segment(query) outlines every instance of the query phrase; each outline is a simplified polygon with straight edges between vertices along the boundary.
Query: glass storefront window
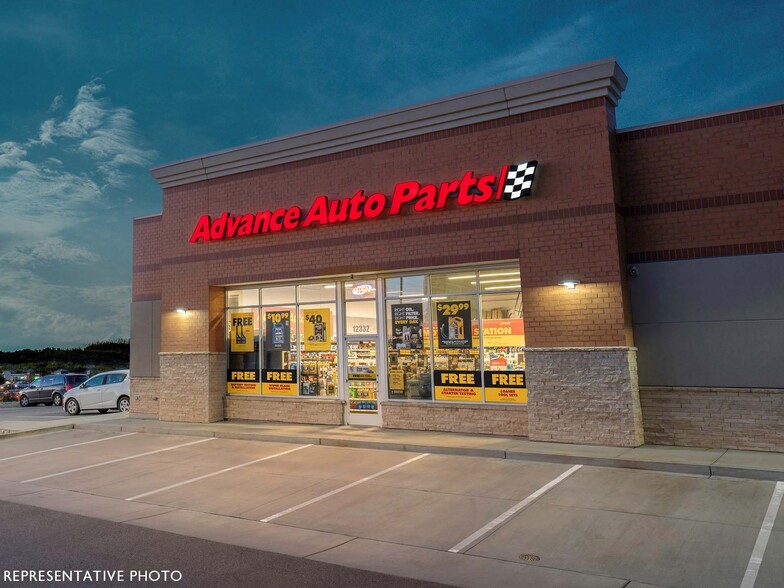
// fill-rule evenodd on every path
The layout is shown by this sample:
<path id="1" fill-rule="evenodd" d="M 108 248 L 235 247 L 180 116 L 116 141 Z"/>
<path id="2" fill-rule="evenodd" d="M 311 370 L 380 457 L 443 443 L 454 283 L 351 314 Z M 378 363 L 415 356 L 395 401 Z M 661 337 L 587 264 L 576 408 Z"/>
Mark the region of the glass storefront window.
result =
<path id="1" fill-rule="evenodd" d="M 350 300 L 345 303 L 346 336 L 370 334 L 377 334 L 376 305 L 375 300 Z"/>
<path id="2" fill-rule="evenodd" d="M 512 290 L 519 289 L 520 285 L 520 271 L 512 269 L 503 269 L 501 270 L 487 270 L 479 272 L 479 282 L 482 291 L 489 291 Z M 477 283 L 475 281 L 471 281 L 472 285 Z"/>
<path id="3" fill-rule="evenodd" d="M 307 284 L 298 286 L 298 300 L 300 303 L 325 302 L 336 300 L 336 284 L 332 282 L 330 283 L 325 283 Z"/>
<path id="4" fill-rule="evenodd" d="M 277 305 L 294 304 L 296 301 L 296 286 L 283 286 L 281 287 L 268 287 L 262 288 L 262 298 L 261 303 L 266 306 L 271 305 Z"/>
<path id="5" fill-rule="evenodd" d="M 259 388 L 258 380 L 259 360 L 259 307 L 237 308 L 227 310 L 226 317 L 228 361 L 227 372 L 228 391 L 237 394 L 258 394 Z"/>
<path id="6" fill-rule="evenodd" d="M 259 302 L 259 288 L 251 288 L 247 289 L 227 290 L 227 307 L 235 307 L 258 306 Z"/>
<path id="7" fill-rule="evenodd" d="M 295 362 L 296 353 L 297 317 L 295 306 L 264 306 L 261 311 L 263 332 L 262 347 L 263 365 L 265 369 L 290 369 L 290 363 Z"/>
<path id="8" fill-rule="evenodd" d="M 346 300 L 366 300 L 376 298 L 376 284 L 375 280 L 366 280 L 362 281 L 355 281 L 347 282 L 344 286 L 344 296 Z"/>
<path id="9" fill-rule="evenodd" d="M 468 271 L 457 271 L 453 273 L 443 274 L 434 274 L 430 276 L 431 292 L 433 296 L 444 294 L 469 293 L 477 291 L 476 284 L 477 276 L 476 272 Z"/>
<path id="10" fill-rule="evenodd" d="M 377 392 L 365 394 L 376 357 L 373 337 L 382 334 L 387 338 L 377 352 L 386 354 L 388 398 L 455 402 L 522 403 L 528 401 L 525 380 L 525 339 L 519 268 L 506 267 L 385 277 L 384 317 L 377 317 L 377 279 L 229 289 L 226 294 L 228 389 L 229 393 L 279 396 L 336 397 L 343 385 L 348 399 L 356 402 L 349 410 L 376 411 Z M 348 374 L 341 385 L 338 379 L 339 361 L 347 361 Z"/>
<path id="11" fill-rule="evenodd" d="M 333 303 L 322 303 L 318 305 L 303 305 L 299 307 L 300 375 L 300 396 L 336 396 L 338 388 L 337 365 L 337 328 L 335 310 L 337 306 Z"/>
<path id="12" fill-rule="evenodd" d="M 426 296 L 428 292 L 426 288 L 427 281 L 427 277 L 422 274 L 417 276 L 404 276 L 389 278 L 385 280 L 386 294 L 387 298 L 420 297 Z"/>
<path id="13" fill-rule="evenodd" d="M 527 403 L 527 389 L 524 351 L 525 341 L 521 291 L 502 293 L 482 294 L 481 298 L 483 313 L 482 325 L 485 401 L 491 403 L 499 402 L 506 403 Z M 486 290 L 496 289 L 498 282 L 489 282 L 494 279 L 508 279 L 500 277 L 490 276 Z"/>
<path id="14" fill-rule="evenodd" d="M 294 396 L 298 394 L 298 378 L 297 367 L 298 361 L 297 330 L 297 317 L 296 306 L 292 305 L 283 306 L 264 306 L 261 313 L 262 329 L 262 347 L 261 395 Z"/>
<path id="15" fill-rule="evenodd" d="M 386 279 L 386 295 L 387 361 L 389 369 L 388 391 L 391 399 L 425 398 L 440 401 L 518 403 L 527 401 L 525 382 L 524 329 L 520 291 L 520 271 L 515 266 L 478 270 L 458 270 L 421 276 L 390 277 Z M 411 343 L 421 338 L 421 348 Z M 413 322 L 417 327 L 412 329 L 408 322 Z"/>
<path id="16" fill-rule="evenodd" d="M 525 345 L 524 326 L 519 292 L 497 294 L 482 294 L 483 319 L 482 326 L 484 357 L 484 369 L 490 371 L 525 370 L 525 362 L 523 349 Z"/>
<path id="17" fill-rule="evenodd" d="M 479 341 L 474 327 L 478 325 L 476 296 L 461 295 L 454 297 L 434 297 L 431 305 L 435 331 L 433 353 L 434 396 L 436 400 L 475 402 L 482 402 L 481 368 L 479 362 Z"/>
<path id="18" fill-rule="evenodd" d="M 432 380 L 430 354 L 431 336 L 429 306 L 424 298 L 403 298 L 399 297 L 387 300 L 386 304 L 387 326 L 387 339 L 388 389 L 390 398 L 426 399 L 432 400 Z"/>

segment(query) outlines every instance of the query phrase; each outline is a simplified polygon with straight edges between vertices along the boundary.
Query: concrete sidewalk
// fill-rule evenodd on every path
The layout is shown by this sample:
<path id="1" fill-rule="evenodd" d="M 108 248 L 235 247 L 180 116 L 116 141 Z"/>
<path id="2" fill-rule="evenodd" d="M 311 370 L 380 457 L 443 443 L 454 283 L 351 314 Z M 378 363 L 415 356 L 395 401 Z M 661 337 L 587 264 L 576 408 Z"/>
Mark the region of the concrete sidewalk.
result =
<path id="1" fill-rule="evenodd" d="M 330 446 L 383 449 L 497 458 L 650 470 L 708 476 L 722 476 L 766 480 L 784 480 L 784 454 L 767 452 L 658 446 L 648 445 L 633 449 L 588 445 L 580 445 L 529 441 L 524 438 L 441 432 L 413 431 L 377 428 L 240 421 L 226 421 L 207 424 L 165 422 L 138 416 L 122 415 L 118 418 L 97 422 L 80 422 L 76 417 L 73 428 L 113 432 L 136 432 L 186 435 L 235 439 L 316 444 Z"/>
<path id="2" fill-rule="evenodd" d="M 76 418 L 67 414 L 60 408 L 43 407 L 25 408 L 11 407 L 0 405 L 0 439 L 38 433 L 44 431 L 51 432 L 61 430 L 70 430 L 74 428 Z M 83 415 L 92 422 L 105 422 L 121 419 L 124 423 L 128 413 L 111 412 L 106 414 L 91 413 Z M 41 410 L 47 411 L 41 415 Z"/>

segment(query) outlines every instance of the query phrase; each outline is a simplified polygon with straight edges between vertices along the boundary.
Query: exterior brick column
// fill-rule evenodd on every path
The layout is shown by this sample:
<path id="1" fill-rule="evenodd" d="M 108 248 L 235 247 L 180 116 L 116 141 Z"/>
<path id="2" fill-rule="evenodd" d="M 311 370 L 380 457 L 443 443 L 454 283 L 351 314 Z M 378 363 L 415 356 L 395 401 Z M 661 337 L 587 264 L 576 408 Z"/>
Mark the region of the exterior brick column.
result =
<path id="1" fill-rule="evenodd" d="M 535 348 L 526 350 L 529 402 L 529 440 L 635 447 L 643 444 L 643 431 L 637 374 L 636 347 L 601 347 L 585 348 Z"/>
<path id="2" fill-rule="evenodd" d="M 223 400 L 225 393 L 225 352 L 161 352 L 160 356 L 161 364 L 160 420 L 165 421 L 193 422 L 204 423 L 220 421 L 224 419 Z"/>

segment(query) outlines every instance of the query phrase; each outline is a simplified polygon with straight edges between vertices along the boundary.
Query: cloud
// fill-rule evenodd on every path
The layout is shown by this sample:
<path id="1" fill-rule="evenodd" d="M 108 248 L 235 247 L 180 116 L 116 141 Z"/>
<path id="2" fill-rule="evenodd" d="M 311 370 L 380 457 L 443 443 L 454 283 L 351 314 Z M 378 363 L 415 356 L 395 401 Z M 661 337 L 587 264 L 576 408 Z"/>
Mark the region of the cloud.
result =
<path id="1" fill-rule="evenodd" d="M 78 138 L 86 136 L 90 131 L 99 127 L 102 123 L 107 114 L 106 100 L 96 96 L 106 88 L 96 78 L 80 88 L 77 95 L 75 105 L 64 120 L 54 125 L 52 135 L 58 137 Z"/>
<path id="2" fill-rule="evenodd" d="M 31 245 L 29 244 L 13 246 L 0 256 L 0 263 L 18 266 L 29 267 L 40 261 L 63 263 L 62 262 L 81 264 L 98 262 L 99 258 L 97 254 L 81 246 L 57 237 L 52 237 L 39 240 Z"/>
<path id="3" fill-rule="evenodd" d="M 93 132 L 79 145 L 79 151 L 101 162 L 98 168 L 108 185 L 116 187 L 124 186 L 126 177 L 120 170 L 127 166 L 144 167 L 150 163 L 155 155 L 154 151 L 144 149 L 134 146 L 138 139 L 131 111 L 119 108 L 109 114 L 104 125 Z"/>
<path id="4" fill-rule="evenodd" d="M 53 100 L 50 106 L 50 112 L 54 112 L 59 111 L 63 104 L 63 96 L 61 95 L 57 95 Z"/>
<path id="5" fill-rule="evenodd" d="M 130 285 L 96 287 L 92 286 L 62 286 L 62 298 L 81 302 L 78 308 L 74 309 L 68 305 L 51 304 L 51 285 L 41 278 L 31 277 L 21 286 L 24 296 L 14 296 L 6 290 L 0 292 L 0 317 L 12 317 L 0 333 L 0 349 L 12 348 L 54 346 L 80 346 L 94 341 L 129 337 L 129 311 Z"/>
<path id="6" fill-rule="evenodd" d="M 27 154 L 26 150 L 15 142 L 5 142 L 0 144 L 0 168 L 18 168 Z"/>
<path id="7" fill-rule="evenodd" d="M 156 157 L 156 151 L 141 148 L 132 111 L 126 108 L 118 107 L 112 108 L 107 99 L 99 96 L 107 88 L 96 78 L 81 87 L 77 94 L 74 107 L 61 119 L 49 119 L 41 123 L 38 138 L 30 141 L 30 145 L 52 146 L 63 140 L 67 141 L 80 153 L 96 163 L 103 185 L 110 187 L 122 187 L 126 185 L 128 175 L 121 170 L 128 166 L 146 166 Z M 53 101 L 51 111 L 59 110 L 62 104 L 62 97 L 58 96 Z"/>
<path id="8" fill-rule="evenodd" d="M 41 123 L 38 136 L 21 143 L 10 141 L 0 143 L 0 198 L 3 202 L 5 222 L 0 225 L 0 235 L 33 235 L 37 238 L 51 237 L 73 226 L 85 213 L 84 206 L 106 201 L 106 189 L 124 186 L 128 176 L 124 170 L 146 167 L 156 155 L 155 151 L 142 148 L 131 109 L 112 107 L 108 100 L 99 96 L 106 88 L 95 78 L 79 88 L 73 107 L 61 117 L 47 119 Z M 40 251 L 34 244 L 23 242 L 29 251 Z M 53 100 L 53 107 L 62 105 L 62 96 Z M 4 245 L 0 242 L 0 256 Z"/>
<path id="9" fill-rule="evenodd" d="M 98 202 L 102 195 L 101 189 L 88 174 L 76 174 L 63 170 L 61 166 L 49 160 L 38 163 L 22 160 L 16 162 L 14 173 L 0 181 L 0 199 L 3 203 L 4 221 L 0 227 L 0 236 L 15 236 L 14 242 L 31 250 L 35 250 L 38 239 L 58 234 L 70 228 L 82 218 L 84 213 L 83 205 Z M 4 244 L 0 242 L 0 255 L 3 251 Z"/>
<path id="10" fill-rule="evenodd" d="M 96 267 L 116 267 L 115 251 L 106 245 L 106 233 L 103 227 L 90 228 L 99 209 L 107 211 L 118 203 L 126 204 L 128 196 L 121 191 L 134 171 L 146 168 L 157 154 L 145 147 L 130 109 L 113 106 L 105 96 L 106 88 L 97 78 L 79 88 L 71 108 L 63 109 L 63 96 L 53 98 L 49 111 L 42 114 L 37 134 L 25 140 L 0 142 L 0 200 L 3 212 L 0 222 L 0 267 L 4 283 L 15 286 L 0 289 L 0 349 L 70 344 L 81 345 L 94 340 L 128 336 L 129 283 L 112 284 L 112 277 L 125 272 L 93 272 Z"/>

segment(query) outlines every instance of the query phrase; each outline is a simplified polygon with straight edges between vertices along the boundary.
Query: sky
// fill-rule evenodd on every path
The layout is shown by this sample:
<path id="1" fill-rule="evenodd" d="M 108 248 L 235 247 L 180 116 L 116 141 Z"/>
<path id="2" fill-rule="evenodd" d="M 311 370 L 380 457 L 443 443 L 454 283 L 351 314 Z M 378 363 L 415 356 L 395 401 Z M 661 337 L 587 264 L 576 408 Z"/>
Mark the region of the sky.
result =
<path id="1" fill-rule="evenodd" d="M 95 341 L 129 338 L 132 253 L 132 218 L 161 212 L 161 189 L 148 173 L 151 167 L 471 90 L 613 55 L 630 79 L 616 112 L 619 128 L 784 100 L 784 1 L 503 1 L 292 2 L 189 0 L 0 0 L 0 350 L 82 346 Z"/>

